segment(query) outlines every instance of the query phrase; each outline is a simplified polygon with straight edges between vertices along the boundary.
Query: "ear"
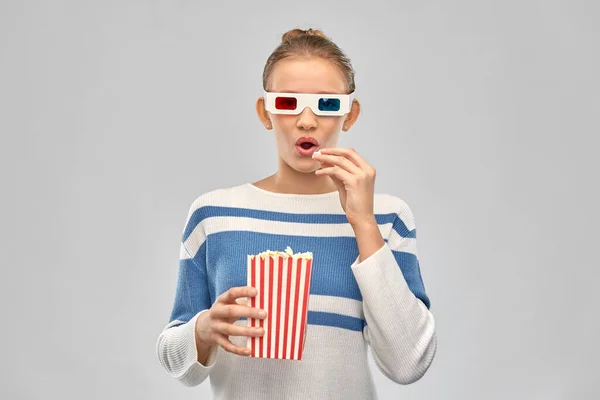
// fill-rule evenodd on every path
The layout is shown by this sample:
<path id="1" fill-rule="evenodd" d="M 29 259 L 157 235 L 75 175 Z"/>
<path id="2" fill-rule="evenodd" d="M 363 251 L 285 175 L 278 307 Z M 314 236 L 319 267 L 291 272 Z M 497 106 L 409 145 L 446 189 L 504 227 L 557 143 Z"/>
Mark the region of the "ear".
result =
<path id="1" fill-rule="evenodd" d="M 345 131 L 349 130 L 352 127 L 356 121 L 360 113 L 360 104 L 358 100 L 354 98 L 353 103 L 350 112 L 347 114 L 343 124 L 342 130 Z"/>
<path id="2" fill-rule="evenodd" d="M 265 127 L 268 131 L 272 129 L 272 124 L 270 119 L 269 112 L 265 109 L 264 102 L 264 98 L 260 96 L 257 100 L 256 105 L 256 111 L 259 118 L 261 122 Z"/>

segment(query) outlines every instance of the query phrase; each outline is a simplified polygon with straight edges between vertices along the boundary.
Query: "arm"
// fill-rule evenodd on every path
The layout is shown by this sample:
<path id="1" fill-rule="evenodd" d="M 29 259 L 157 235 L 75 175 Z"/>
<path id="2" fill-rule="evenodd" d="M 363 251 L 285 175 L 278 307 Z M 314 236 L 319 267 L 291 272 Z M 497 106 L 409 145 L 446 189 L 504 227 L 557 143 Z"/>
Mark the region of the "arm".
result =
<path id="1" fill-rule="evenodd" d="M 203 312 L 207 311 L 211 306 L 206 274 L 205 255 L 205 236 L 197 222 L 197 213 L 192 213 L 186 225 L 181 245 L 179 266 L 175 299 L 169 323 L 159 335 L 156 346 L 156 352 L 159 362 L 169 375 L 187 386 L 197 386 L 207 378 L 215 363 L 218 349 L 216 345 L 208 347 L 198 342 L 195 328 L 196 322 Z M 191 255 L 185 243 L 196 249 L 195 256 Z"/>
<path id="2" fill-rule="evenodd" d="M 393 228 L 387 243 L 383 242 L 377 226 L 364 225 L 355 229 L 360 255 L 351 267 L 363 297 L 363 309 L 367 325 L 363 331 L 366 340 L 370 343 L 374 360 L 379 369 L 391 380 L 400 384 L 410 384 L 421 378 L 432 363 L 437 347 L 434 317 L 429 310 L 430 304 L 422 282 L 416 246 L 416 232 L 413 215 L 407 204 L 403 202 L 393 224 Z"/>

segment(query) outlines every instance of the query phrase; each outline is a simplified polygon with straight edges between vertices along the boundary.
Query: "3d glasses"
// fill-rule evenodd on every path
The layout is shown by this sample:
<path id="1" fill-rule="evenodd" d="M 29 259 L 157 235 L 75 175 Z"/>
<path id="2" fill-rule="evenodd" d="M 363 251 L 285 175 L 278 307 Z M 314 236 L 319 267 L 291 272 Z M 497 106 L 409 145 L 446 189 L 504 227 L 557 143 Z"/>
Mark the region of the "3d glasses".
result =
<path id="1" fill-rule="evenodd" d="M 352 103 L 354 97 L 354 93 L 348 94 L 317 94 L 295 93 L 286 93 L 268 92 L 264 91 L 265 109 L 274 114 L 289 114 L 296 115 L 301 113 L 306 107 L 310 107 L 314 114 L 321 116 L 340 116 L 346 114 L 350 111 Z"/>

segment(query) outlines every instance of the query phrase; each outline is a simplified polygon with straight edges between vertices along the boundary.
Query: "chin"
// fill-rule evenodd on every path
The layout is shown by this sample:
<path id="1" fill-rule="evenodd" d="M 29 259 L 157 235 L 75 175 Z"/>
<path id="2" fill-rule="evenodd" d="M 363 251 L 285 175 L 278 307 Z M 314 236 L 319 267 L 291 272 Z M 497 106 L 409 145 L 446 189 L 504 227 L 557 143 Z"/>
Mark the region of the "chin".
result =
<path id="1" fill-rule="evenodd" d="M 290 167 L 298 172 L 305 173 L 313 173 L 319 168 L 319 164 L 315 160 L 311 158 L 307 158 L 305 159 L 295 160 L 292 163 L 288 162 L 287 163 Z"/>
<path id="2" fill-rule="evenodd" d="M 319 168 L 316 166 L 297 166 L 299 165 L 295 166 L 292 168 L 299 172 L 308 174 L 309 173 L 313 173 Z"/>

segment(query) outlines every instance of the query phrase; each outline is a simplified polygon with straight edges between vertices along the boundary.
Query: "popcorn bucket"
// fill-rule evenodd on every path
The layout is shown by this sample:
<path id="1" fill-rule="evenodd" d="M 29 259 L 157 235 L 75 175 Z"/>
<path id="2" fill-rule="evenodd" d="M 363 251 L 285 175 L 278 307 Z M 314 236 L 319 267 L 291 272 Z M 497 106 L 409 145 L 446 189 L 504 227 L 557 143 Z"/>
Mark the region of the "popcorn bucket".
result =
<path id="1" fill-rule="evenodd" d="M 264 327 L 264 335 L 260 337 L 248 337 L 247 347 L 251 349 L 251 357 L 280 359 L 301 360 L 306 336 L 308 303 L 312 270 L 312 252 L 294 254 L 288 245 L 286 252 L 267 251 L 256 255 L 248 255 L 248 263 L 247 274 L 248 285 L 257 288 L 258 295 L 250 298 L 250 306 L 265 310 L 268 314 L 265 319 L 248 318 L 248 327 Z"/>

